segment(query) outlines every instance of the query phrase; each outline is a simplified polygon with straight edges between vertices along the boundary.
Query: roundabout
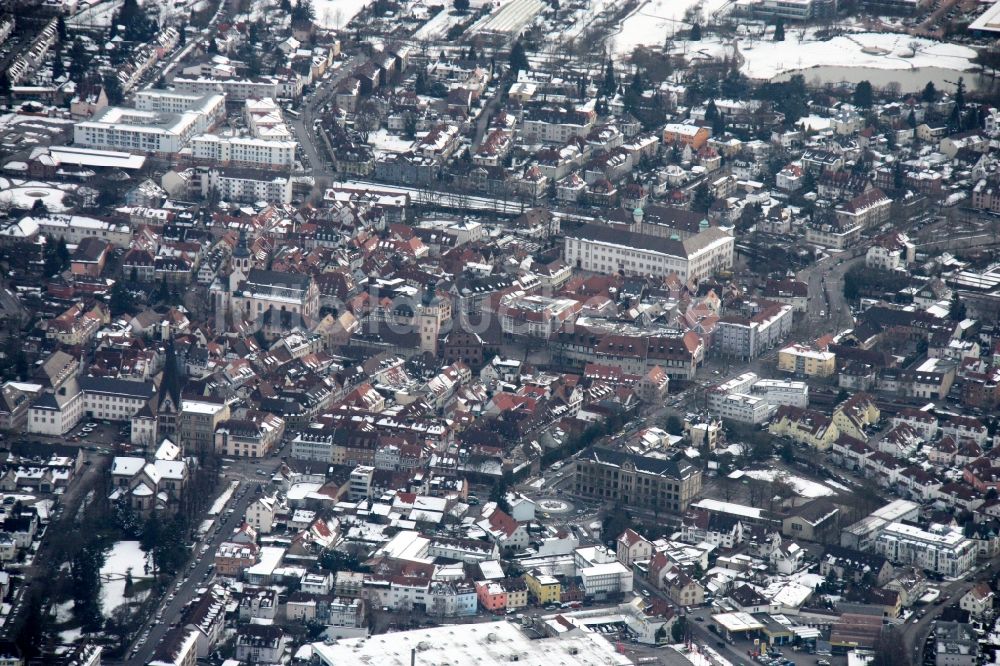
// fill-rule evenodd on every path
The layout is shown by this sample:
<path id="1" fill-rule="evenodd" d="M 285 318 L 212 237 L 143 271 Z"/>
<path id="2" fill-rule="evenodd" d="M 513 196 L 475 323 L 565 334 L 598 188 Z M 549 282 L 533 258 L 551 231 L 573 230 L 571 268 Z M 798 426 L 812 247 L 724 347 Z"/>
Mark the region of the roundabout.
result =
<path id="1" fill-rule="evenodd" d="M 550 514 L 560 514 L 569 512 L 574 508 L 571 504 L 565 501 L 556 499 L 543 499 L 536 502 L 539 509 Z"/>

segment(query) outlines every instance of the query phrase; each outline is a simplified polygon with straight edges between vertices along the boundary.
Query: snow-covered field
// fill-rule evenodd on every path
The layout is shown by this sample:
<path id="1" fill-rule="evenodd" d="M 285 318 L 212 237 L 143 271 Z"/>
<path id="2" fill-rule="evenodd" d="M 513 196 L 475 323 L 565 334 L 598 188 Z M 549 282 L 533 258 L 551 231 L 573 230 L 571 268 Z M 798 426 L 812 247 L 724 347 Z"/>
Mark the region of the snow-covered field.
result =
<path id="1" fill-rule="evenodd" d="M 587 26 L 610 4 L 610 0 L 590 0 L 585 8 L 574 11 L 574 21 L 572 26 L 562 32 L 563 39 L 567 39 L 579 37 Z"/>
<path id="2" fill-rule="evenodd" d="M 802 42 L 800 31 L 789 29 L 783 42 L 755 41 L 752 45 L 744 40 L 738 43 L 739 52 L 745 60 L 741 69 L 744 74 L 755 79 L 770 79 L 785 72 L 819 66 L 862 67 L 891 70 L 901 70 L 925 67 L 935 67 L 960 71 L 972 68 L 972 60 L 977 52 L 963 45 L 942 43 L 898 34 L 862 33 L 841 36 L 825 41 L 816 41 L 808 32 Z"/>
<path id="3" fill-rule="evenodd" d="M 0 209 L 16 207 L 30 210 L 36 201 L 42 201 L 49 212 L 64 212 L 67 208 L 63 201 L 66 193 L 45 183 L 25 182 L 19 184 L 9 183 L 7 187 L 0 189 Z"/>
<path id="4" fill-rule="evenodd" d="M 111 612 L 126 601 L 124 594 L 126 581 L 125 576 L 130 573 L 133 581 L 151 577 L 151 573 L 147 573 L 145 566 L 147 561 L 147 554 L 141 549 L 138 541 L 118 541 L 110 550 L 100 571 L 102 581 L 101 598 L 102 611 L 105 617 L 110 616 Z"/>
<path id="5" fill-rule="evenodd" d="M 684 23 L 686 13 L 693 9 L 700 9 L 703 19 L 726 9 L 731 0 L 648 0 L 623 21 L 619 33 L 613 36 L 614 51 L 619 54 L 629 54 L 639 45 L 662 47 L 668 37 L 688 28 L 690 24 Z"/>
<path id="6" fill-rule="evenodd" d="M 319 26 L 326 29 L 339 29 L 345 26 L 366 7 L 371 4 L 372 0 L 313 0 L 313 5 L 316 21 Z"/>
<path id="7" fill-rule="evenodd" d="M 413 34 L 412 39 L 417 40 L 425 40 L 444 39 L 452 26 L 457 24 L 468 18 L 468 15 L 459 14 L 451 12 L 448 6 L 423 25 Z"/>
<path id="8" fill-rule="evenodd" d="M 724 41 L 709 34 L 698 43 L 675 39 L 673 51 L 688 58 L 734 56 L 737 50 L 743 61 L 741 71 L 751 79 L 768 80 L 788 72 L 823 66 L 843 68 L 870 68 L 890 71 L 929 68 L 962 71 L 973 69 L 972 59 L 977 55 L 975 50 L 959 44 L 949 44 L 902 34 L 859 32 L 822 40 L 817 39 L 813 29 L 803 30 L 789 28 L 783 42 L 774 42 L 770 28 L 764 37 L 751 39 L 746 36 Z M 618 33 L 612 36 L 610 45 L 619 56 L 627 56 L 639 45 L 662 47 L 668 37 L 689 27 L 684 17 L 689 10 L 698 9 L 704 23 L 706 17 L 729 10 L 730 0 L 648 0 L 622 22 Z"/>
<path id="9" fill-rule="evenodd" d="M 779 470 L 770 469 L 768 470 L 752 470 L 744 471 L 742 474 L 751 478 L 768 481 L 773 481 L 777 478 L 781 478 L 791 486 L 795 493 L 805 498 L 813 498 L 834 495 L 835 493 L 832 489 L 820 483 L 816 482 L 800 477 L 789 475 Z"/>
<path id="10" fill-rule="evenodd" d="M 375 132 L 371 132 L 368 136 L 368 142 L 372 147 L 376 154 L 393 153 L 400 153 L 405 152 L 412 148 L 414 142 L 404 138 L 394 133 L 390 133 L 387 129 L 383 128 Z M 424 135 L 427 133 L 418 133 L 417 136 Z"/>

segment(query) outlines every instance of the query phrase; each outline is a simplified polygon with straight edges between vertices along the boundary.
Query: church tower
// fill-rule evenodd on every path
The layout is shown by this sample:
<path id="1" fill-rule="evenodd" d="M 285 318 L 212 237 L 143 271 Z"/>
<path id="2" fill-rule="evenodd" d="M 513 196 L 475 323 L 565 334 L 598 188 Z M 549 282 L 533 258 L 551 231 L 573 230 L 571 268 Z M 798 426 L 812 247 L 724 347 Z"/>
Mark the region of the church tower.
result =
<path id="1" fill-rule="evenodd" d="M 416 319 L 419 330 L 421 351 L 428 352 L 436 356 L 438 348 L 438 340 L 440 332 L 442 317 L 442 311 L 441 304 L 436 295 L 436 285 L 433 281 L 426 285 L 420 306 L 417 310 Z"/>
<path id="2" fill-rule="evenodd" d="M 238 245 L 234 250 L 231 259 L 231 270 L 229 278 L 229 288 L 230 292 L 235 291 L 238 285 L 246 279 L 251 269 L 251 254 L 247 244 L 247 240 L 245 232 L 241 230 Z"/>

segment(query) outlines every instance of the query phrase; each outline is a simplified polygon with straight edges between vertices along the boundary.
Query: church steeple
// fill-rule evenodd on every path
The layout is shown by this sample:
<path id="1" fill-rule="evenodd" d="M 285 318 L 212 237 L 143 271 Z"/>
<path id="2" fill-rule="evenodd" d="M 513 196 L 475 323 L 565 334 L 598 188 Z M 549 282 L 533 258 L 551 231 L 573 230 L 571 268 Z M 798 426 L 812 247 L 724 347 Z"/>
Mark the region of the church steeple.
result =
<path id="1" fill-rule="evenodd" d="M 165 400 L 171 401 L 175 407 L 179 407 L 180 403 L 181 387 L 181 380 L 173 340 L 169 340 L 167 348 L 163 373 L 159 390 L 160 399 L 158 404 L 163 405 Z"/>
<path id="2" fill-rule="evenodd" d="M 178 445 L 182 445 L 177 436 L 178 416 L 181 410 L 181 397 L 182 379 L 176 356 L 173 340 L 169 340 L 167 348 L 165 362 L 157 397 L 157 437 L 171 437 Z"/>

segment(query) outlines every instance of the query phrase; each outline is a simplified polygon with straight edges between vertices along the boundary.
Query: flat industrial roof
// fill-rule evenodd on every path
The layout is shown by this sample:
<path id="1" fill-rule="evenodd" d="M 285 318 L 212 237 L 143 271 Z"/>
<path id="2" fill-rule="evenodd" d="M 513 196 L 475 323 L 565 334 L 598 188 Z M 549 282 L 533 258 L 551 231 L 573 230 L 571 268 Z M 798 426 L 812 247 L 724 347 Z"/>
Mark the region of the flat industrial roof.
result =
<path id="1" fill-rule="evenodd" d="M 712 615 L 713 620 L 727 631 L 731 633 L 755 631 L 764 629 L 765 625 L 757 620 L 754 616 L 748 613 L 740 612 L 731 612 Z"/>
<path id="2" fill-rule="evenodd" d="M 146 160 L 144 156 L 114 151 L 91 149 L 73 146 L 49 146 L 49 153 L 58 159 L 60 163 L 94 167 L 113 167 L 123 169 L 139 170 L 143 167 Z"/>
<path id="3" fill-rule="evenodd" d="M 249 575 L 261 575 L 270 576 L 278 565 L 280 564 L 286 549 L 281 547 L 266 547 L 260 548 L 260 561 L 245 572 Z"/>
<path id="4" fill-rule="evenodd" d="M 983 13 L 968 26 L 968 30 L 977 30 L 991 32 L 1000 32 L 1000 2 L 995 2 L 983 12 Z"/>
<path id="5" fill-rule="evenodd" d="M 313 654 L 326 666 L 340 666 L 344 664 L 377 664 L 381 666 L 410 666 L 412 650 L 416 650 L 416 663 L 421 664 L 476 664 L 480 666 L 508 666 L 515 656 L 521 666 L 547 666 L 570 663 L 576 666 L 625 666 L 633 663 L 626 655 L 617 653 L 614 646 L 600 635 L 588 632 L 537 639 L 530 638 L 512 623 L 506 621 L 428 628 L 362 638 L 343 639 L 328 645 L 324 643 L 312 643 Z"/>

